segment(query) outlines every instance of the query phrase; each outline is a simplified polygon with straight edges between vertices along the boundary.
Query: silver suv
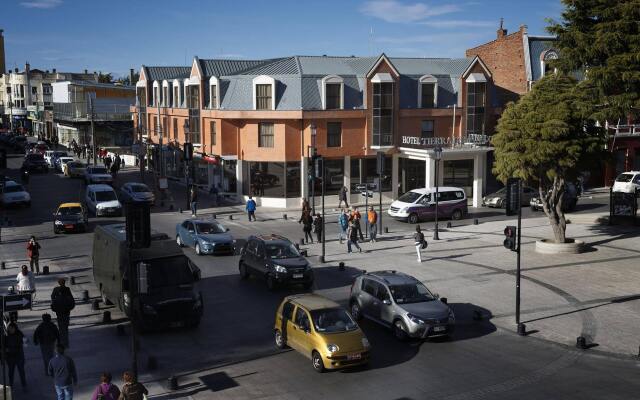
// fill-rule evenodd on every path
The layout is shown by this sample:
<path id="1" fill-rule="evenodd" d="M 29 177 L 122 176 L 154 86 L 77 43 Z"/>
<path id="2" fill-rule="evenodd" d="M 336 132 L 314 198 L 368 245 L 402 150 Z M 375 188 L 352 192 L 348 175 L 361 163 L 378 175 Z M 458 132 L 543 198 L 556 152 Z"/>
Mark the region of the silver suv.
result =
<path id="1" fill-rule="evenodd" d="M 358 276 L 351 287 L 350 302 L 350 310 L 354 319 L 359 320 L 364 317 L 391 328 L 398 339 L 403 340 L 410 338 L 424 338 L 449 335 L 453 332 L 455 321 L 454 313 L 445 302 L 441 301 L 438 296 L 429 291 L 424 284 L 412 276 L 397 271 L 376 271 Z"/>

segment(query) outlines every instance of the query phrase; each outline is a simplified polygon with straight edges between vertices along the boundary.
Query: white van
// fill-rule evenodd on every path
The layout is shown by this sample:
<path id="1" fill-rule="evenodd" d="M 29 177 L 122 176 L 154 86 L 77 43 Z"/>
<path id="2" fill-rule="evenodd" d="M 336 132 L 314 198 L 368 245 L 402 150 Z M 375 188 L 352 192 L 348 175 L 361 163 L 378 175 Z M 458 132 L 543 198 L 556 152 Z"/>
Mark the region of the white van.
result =
<path id="1" fill-rule="evenodd" d="M 422 220 L 431 219 L 435 217 L 435 198 L 436 188 L 422 188 L 420 189 L 414 189 L 404 194 L 397 200 L 392 203 L 388 211 L 388 215 L 394 218 L 399 219 L 406 220 L 410 223 L 414 224 Z M 454 187 L 439 187 L 438 192 L 438 216 L 442 218 L 450 218 L 456 220 L 462 219 L 468 213 L 467 198 L 463 189 Z"/>
<path id="2" fill-rule="evenodd" d="M 625 172 L 619 175 L 616 179 L 613 186 L 613 192 L 635 193 L 637 189 L 640 189 L 640 171 L 628 171 L 630 172 Z"/>
<path id="3" fill-rule="evenodd" d="M 104 184 L 95 184 L 93 185 L 88 185 L 86 189 L 85 202 L 87 209 L 96 216 L 118 216 L 122 215 L 122 206 L 118 199 L 115 191 L 111 186 Z"/>

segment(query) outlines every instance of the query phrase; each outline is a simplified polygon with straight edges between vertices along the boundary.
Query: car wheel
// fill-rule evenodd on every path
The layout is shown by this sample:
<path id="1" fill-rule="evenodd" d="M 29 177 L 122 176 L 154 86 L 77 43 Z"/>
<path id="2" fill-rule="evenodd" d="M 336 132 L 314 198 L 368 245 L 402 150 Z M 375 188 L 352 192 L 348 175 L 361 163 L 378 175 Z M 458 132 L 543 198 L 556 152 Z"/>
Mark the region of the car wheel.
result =
<path id="1" fill-rule="evenodd" d="M 179 247 L 184 247 L 184 243 L 182 241 L 180 237 L 180 235 L 176 235 L 176 242 Z"/>
<path id="2" fill-rule="evenodd" d="M 351 315 L 354 319 L 354 320 L 358 321 L 362 319 L 362 315 L 360 307 L 357 301 L 353 301 L 352 305 L 351 306 Z"/>
<path id="3" fill-rule="evenodd" d="M 404 326 L 401 320 L 396 320 L 393 327 L 394 336 L 400 341 L 405 341 L 407 338 L 407 334 L 405 330 Z"/>
<path id="4" fill-rule="evenodd" d="M 325 371 L 325 370 L 322 358 L 318 352 L 314 350 L 312 354 L 312 365 L 315 371 L 319 373 L 321 373 Z"/>
<path id="5" fill-rule="evenodd" d="M 268 290 L 273 291 L 276 289 L 276 282 L 274 278 L 271 274 L 268 274 L 266 278 L 266 283 Z"/>
<path id="6" fill-rule="evenodd" d="M 239 265 L 239 271 L 240 277 L 243 281 L 244 280 L 248 279 L 250 274 L 246 266 L 242 261 Z"/>
<path id="7" fill-rule="evenodd" d="M 202 255 L 201 249 L 199 243 L 196 243 L 195 248 L 195 252 L 198 256 Z"/>
<path id="8" fill-rule="evenodd" d="M 280 349 L 284 349 L 287 347 L 286 342 L 280 331 L 281 330 L 276 329 L 275 332 L 274 336 L 276 347 Z"/>
<path id="9" fill-rule="evenodd" d="M 454 220 L 458 220 L 462 219 L 463 214 L 462 210 L 458 209 L 456 209 L 452 214 L 452 219 Z"/>
<path id="10" fill-rule="evenodd" d="M 499 200 L 496 204 L 496 207 L 499 208 L 504 208 L 506 207 L 506 203 L 504 199 Z"/>
<path id="11" fill-rule="evenodd" d="M 408 218 L 408 222 L 411 224 L 415 224 L 419 222 L 418 221 L 419 219 L 417 214 L 415 213 L 411 213 Z"/>

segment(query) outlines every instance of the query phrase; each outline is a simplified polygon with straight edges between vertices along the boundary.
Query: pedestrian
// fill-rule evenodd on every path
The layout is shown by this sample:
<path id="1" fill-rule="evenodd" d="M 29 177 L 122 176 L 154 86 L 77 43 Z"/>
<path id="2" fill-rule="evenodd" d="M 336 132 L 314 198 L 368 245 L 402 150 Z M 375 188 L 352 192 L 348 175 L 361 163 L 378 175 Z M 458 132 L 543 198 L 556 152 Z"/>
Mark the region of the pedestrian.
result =
<path id="1" fill-rule="evenodd" d="M 192 185 L 190 191 L 190 203 L 192 216 L 193 218 L 197 217 L 197 200 L 198 195 L 197 191 L 197 187 L 196 185 Z"/>
<path id="2" fill-rule="evenodd" d="M 367 216 L 369 226 L 370 240 L 372 242 L 376 242 L 377 232 L 377 214 L 373 206 L 370 206 Z"/>
<path id="3" fill-rule="evenodd" d="M 78 379 L 74 361 L 69 357 L 64 354 L 65 348 L 60 342 L 56 347 L 56 354 L 50 361 L 48 367 L 48 372 L 54 379 L 54 385 L 57 397 L 58 400 L 73 400 L 73 386 L 77 384 Z"/>
<path id="4" fill-rule="evenodd" d="M 349 223 L 349 226 L 347 234 L 348 238 L 347 245 L 348 253 L 352 253 L 352 246 L 354 246 L 358 248 L 359 252 L 362 252 L 362 250 L 358 243 L 358 229 L 356 226 L 356 219 L 352 218 Z"/>
<path id="5" fill-rule="evenodd" d="M 246 210 L 248 214 L 248 218 L 251 223 L 252 217 L 254 222 L 255 221 L 256 221 L 255 213 L 257 206 L 255 200 L 251 197 L 253 196 L 249 196 L 246 206 Z"/>
<path id="6" fill-rule="evenodd" d="M 313 219 L 309 211 L 305 210 L 302 214 L 298 222 L 302 224 L 304 235 L 304 239 L 307 244 L 310 242 L 313 243 L 312 229 L 313 225 Z"/>
<path id="7" fill-rule="evenodd" d="M 115 178 L 117 174 L 117 165 L 115 161 L 111 164 L 111 166 L 110 171 L 113 177 Z"/>
<path id="8" fill-rule="evenodd" d="M 353 206 L 353 210 L 352 214 L 351 214 L 355 222 L 360 240 L 360 241 L 364 241 L 364 236 L 362 232 L 361 225 L 361 215 L 359 211 L 357 206 Z"/>
<path id="9" fill-rule="evenodd" d="M 426 248 L 426 241 L 424 235 L 421 231 L 420 225 L 416 225 L 416 232 L 414 235 L 414 245 L 415 245 L 418 258 L 418 262 L 422 262 L 421 251 L 424 248 Z"/>
<path id="10" fill-rule="evenodd" d="M 338 195 L 339 199 L 338 209 L 339 208 L 340 208 L 343 202 L 345 203 L 345 207 L 349 208 L 348 200 L 347 202 L 349 189 L 345 186 L 343 186 L 340 190 Z"/>
<path id="11" fill-rule="evenodd" d="M 49 376 L 48 366 L 50 361 L 53 357 L 56 342 L 58 341 L 60 336 L 58 328 L 51 320 L 51 315 L 47 313 L 42 315 L 42 322 L 37 327 L 33 335 L 33 343 L 40 346 L 41 353 L 44 365 L 45 375 Z"/>
<path id="12" fill-rule="evenodd" d="M 63 277 L 58 280 L 59 286 L 54 288 L 51 295 L 51 308 L 56 314 L 60 335 L 60 342 L 65 348 L 69 348 L 69 343 L 68 328 L 70 320 L 70 312 L 75 308 L 75 300 L 70 289 L 66 285 L 66 281 Z"/>
<path id="13" fill-rule="evenodd" d="M 322 243 L 323 221 L 322 217 L 318 212 L 313 220 L 313 230 L 316 235 L 318 243 Z"/>
<path id="14" fill-rule="evenodd" d="M 111 168 L 112 160 L 110 156 L 108 154 L 104 159 L 104 164 L 107 169 L 109 169 Z"/>
<path id="15" fill-rule="evenodd" d="M 112 377 L 111 373 L 107 372 L 102 372 L 100 380 L 100 384 L 96 388 L 93 393 L 92 400 L 118 400 L 121 394 L 120 390 L 116 385 L 112 383 Z"/>
<path id="16" fill-rule="evenodd" d="M 27 255 L 30 261 L 30 268 L 33 273 L 34 269 L 35 265 L 35 272 L 37 276 L 39 273 L 39 254 L 41 246 L 36 240 L 35 236 L 32 235 L 29 240 L 27 244 Z"/>
<path id="17" fill-rule="evenodd" d="M 5 338 L 5 351 L 6 361 L 9 371 L 8 370 L 9 380 L 9 385 L 13 388 L 14 377 L 16 366 L 18 370 L 23 391 L 26 391 L 27 388 L 24 365 L 25 363 L 23 345 L 24 334 L 19 330 L 15 322 L 10 322 L 7 327 L 7 332 Z"/>
<path id="18" fill-rule="evenodd" d="M 306 211 L 304 210 L 311 211 L 311 208 L 308 199 L 304 198 L 302 198 L 302 212 Z"/>
<path id="19" fill-rule="evenodd" d="M 339 236 L 339 241 L 341 245 L 343 243 L 343 239 L 347 239 L 348 240 L 347 232 L 349 225 L 349 214 L 347 209 L 345 208 L 340 215 L 338 220 L 340 229 Z"/>
<path id="20" fill-rule="evenodd" d="M 30 271 L 26 265 L 22 265 L 21 270 L 18 274 L 16 278 L 17 284 L 17 289 L 19 293 L 33 293 L 33 297 L 35 297 L 35 292 L 36 288 L 34 274 Z"/>
<path id="21" fill-rule="evenodd" d="M 133 374 L 127 371 L 123 375 L 124 384 L 120 395 L 118 400 L 143 400 L 148 393 L 148 391 L 145 386 L 138 382 Z"/>

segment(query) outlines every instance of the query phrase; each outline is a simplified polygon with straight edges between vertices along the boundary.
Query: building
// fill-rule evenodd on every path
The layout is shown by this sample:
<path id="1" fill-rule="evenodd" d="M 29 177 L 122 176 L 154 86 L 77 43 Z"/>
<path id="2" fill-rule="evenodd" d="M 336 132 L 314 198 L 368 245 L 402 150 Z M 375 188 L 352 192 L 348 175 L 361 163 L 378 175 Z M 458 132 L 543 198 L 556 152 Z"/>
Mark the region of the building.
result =
<path id="1" fill-rule="evenodd" d="M 92 144 L 91 122 L 93 119 L 93 135 L 96 147 L 130 147 L 133 143 L 133 124 L 130 112 L 130 107 L 135 104 L 135 88 L 131 86 L 72 80 L 68 81 L 56 82 L 52 84 L 53 92 L 52 100 L 53 106 L 53 119 L 60 143 L 67 144 L 74 140 L 79 144 Z"/>
<path id="2" fill-rule="evenodd" d="M 480 206 L 489 171 L 486 154 L 490 151 L 489 138 L 496 121 L 495 93 L 491 72 L 480 57 L 456 59 L 396 58 L 383 54 L 377 57 L 296 56 L 263 60 L 207 60 L 194 58 L 191 67 L 142 67 L 137 85 L 137 106 L 132 108 L 133 118 L 143 137 L 152 147 L 162 144 L 163 168 L 167 175 L 184 176 L 180 147 L 186 141 L 193 143 L 196 153 L 195 180 L 205 186 L 219 185 L 223 191 L 244 198 L 253 193 L 263 205 L 279 207 L 299 206 L 301 197 L 320 194 L 320 179 L 312 189 L 309 182 L 312 148 L 325 159 L 325 186 L 329 204 L 337 203 L 337 193 L 343 185 L 351 189 L 352 201 L 360 197 L 357 186 L 364 183 L 381 184 L 384 198 L 394 198 L 410 189 L 436 185 L 434 147 L 440 145 L 444 149 L 438 181 L 442 184 L 464 187 L 475 206 Z M 385 162 L 381 183 L 376 172 L 376 152 L 384 152 Z"/>

